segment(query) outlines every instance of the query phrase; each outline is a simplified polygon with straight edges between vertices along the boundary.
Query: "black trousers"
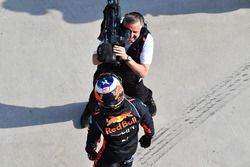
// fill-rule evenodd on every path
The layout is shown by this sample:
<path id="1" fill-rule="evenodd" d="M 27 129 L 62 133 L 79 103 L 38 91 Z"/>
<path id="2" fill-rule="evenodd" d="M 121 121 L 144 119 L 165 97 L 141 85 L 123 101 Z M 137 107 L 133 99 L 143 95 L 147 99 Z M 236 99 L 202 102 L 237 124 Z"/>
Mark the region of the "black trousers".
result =
<path id="1" fill-rule="evenodd" d="M 101 156 L 94 161 L 94 165 L 92 166 L 97 167 L 132 167 L 133 161 L 133 157 L 131 156 L 128 157 L 130 158 L 124 158 L 126 159 L 121 161 L 117 160 L 113 160 L 108 150 L 105 150 L 104 152 L 100 154 L 100 153 L 97 154 Z"/>
<path id="2" fill-rule="evenodd" d="M 133 161 L 129 160 L 124 161 L 116 163 L 111 163 L 111 164 L 106 162 L 105 160 L 101 160 L 95 164 L 94 163 L 94 167 L 132 167 Z"/>
<path id="3" fill-rule="evenodd" d="M 145 103 L 146 102 L 152 98 L 152 91 L 144 85 L 143 80 L 140 80 L 139 82 L 131 84 L 132 83 L 127 83 L 125 80 L 122 84 L 126 95 L 127 95 L 131 97 L 135 97 L 139 99 L 143 102 Z"/>

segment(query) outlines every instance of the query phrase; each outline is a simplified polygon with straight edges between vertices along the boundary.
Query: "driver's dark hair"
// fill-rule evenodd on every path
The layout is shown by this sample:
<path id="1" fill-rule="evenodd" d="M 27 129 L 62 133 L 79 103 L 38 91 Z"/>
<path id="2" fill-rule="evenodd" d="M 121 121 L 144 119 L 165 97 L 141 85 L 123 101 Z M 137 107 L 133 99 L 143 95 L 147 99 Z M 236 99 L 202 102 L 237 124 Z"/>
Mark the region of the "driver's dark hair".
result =
<path id="1" fill-rule="evenodd" d="M 143 15 L 138 12 L 131 12 L 126 14 L 125 15 L 125 16 L 123 20 L 123 24 L 133 24 L 139 21 L 140 21 L 141 25 L 144 26 L 145 24 Z"/>

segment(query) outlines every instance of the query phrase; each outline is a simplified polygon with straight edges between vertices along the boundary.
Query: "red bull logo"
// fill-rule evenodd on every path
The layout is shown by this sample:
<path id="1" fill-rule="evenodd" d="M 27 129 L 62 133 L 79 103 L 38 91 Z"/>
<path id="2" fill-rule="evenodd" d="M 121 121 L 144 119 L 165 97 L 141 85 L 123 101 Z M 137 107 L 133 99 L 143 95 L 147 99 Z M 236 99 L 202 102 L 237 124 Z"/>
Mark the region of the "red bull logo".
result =
<path id="1" fill-rule="evenodd" d="M 115 123 L 120 123 L 121 122 L 128 117 L 132 117 L 134 116 L 130 113 L 132 112 L 128 112 L 124 113 L 118 116 L 111 116 L 110 118 L 106 119 L 107 125 L 108 126 Z"/>
<path id="2" fill-rule="evenodd" d="M 137 119 L 135 118 L 137 117 L 133 117 L 131 120 L 127 121 L 126 120 L 122 121 L 119 123 L 118 124 L 116 127 L 111 128 L 109 127 L 105 128 L 105 131 L 107 135 L 110 134 L 114 133 L 123 129 L 131 125 L 136 124 Z"/>

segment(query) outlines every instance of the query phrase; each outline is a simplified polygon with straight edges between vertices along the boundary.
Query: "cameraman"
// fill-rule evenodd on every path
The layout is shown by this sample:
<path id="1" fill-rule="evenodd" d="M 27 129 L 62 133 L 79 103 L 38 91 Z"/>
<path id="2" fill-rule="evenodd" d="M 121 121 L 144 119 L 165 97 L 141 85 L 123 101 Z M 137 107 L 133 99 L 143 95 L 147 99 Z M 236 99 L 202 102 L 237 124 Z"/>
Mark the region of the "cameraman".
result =
<path id="1" fill-rule="evenodd" d="M 148 73 L 153 56 L 153 37 L 147 29 L 146 24 L 143 17 L 140 13 L 136 12 L 133 12 L 126 14 L 122 22 L 123 28 L 130 31 L 129 41 L 125 43 L 125 46 L 113 45 L 113 51 L 120 63 L 119 65 L 112 63 L 106 63 L 104 55 L 108 54 L 112 54 L 112 49 L 105 47 L 99 46 L 96 53 L 93 54 L 92 61 L 94 65 L 97 65 L 97 71 L 95 72 L 93 81 L 94 83 L 96 79 L 101 73 L 108 72 L 112 72 L 121 77 L 122 79 L 122 84 L 127 95 L 133 97 L 137 97 L 149 107 L 149 112 L 153 117 L 156 113 L 156 106 L 152 96 L 152 91 L 143 84 L 143 79 Z M 88 121 L 88 117 L 93 113 L 97 103 L 92 92 L 90 96 L 89 102 L 86 106 L 85 110 L 81 118 L 81 126 L 86 128 Z"/>

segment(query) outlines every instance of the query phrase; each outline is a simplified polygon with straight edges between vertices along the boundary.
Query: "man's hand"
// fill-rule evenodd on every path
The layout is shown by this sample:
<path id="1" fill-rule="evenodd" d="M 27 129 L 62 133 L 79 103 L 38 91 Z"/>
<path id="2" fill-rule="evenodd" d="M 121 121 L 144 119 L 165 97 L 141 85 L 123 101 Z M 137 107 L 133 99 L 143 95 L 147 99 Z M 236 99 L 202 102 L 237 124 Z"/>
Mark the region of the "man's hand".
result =
<path id="1" fill-rule="evenodd" d="M 115 56 L 119 56 L 119 60 L 127 60 L 128 58 L 128 54 L 127 56 L 126 51 L 124 47 L 116 45 L 113 46 L 113 52 L 117 55 Z"/>
<path id="2" fill-rule="evenodd" d="M 141 146 L 141 147 L 146 148 L 150 146 L 151 144 L 151 139 L 153 138 L 146 135 L 143 135 L 140 139 L 139 141 Z"/>
<path id="3" fill-rule="evenodd" d="M 95 151 L 88 153 L 88 156 L 89 160 L 94 161 L 96 158 L 98 154 L 96 151 Z"/>

